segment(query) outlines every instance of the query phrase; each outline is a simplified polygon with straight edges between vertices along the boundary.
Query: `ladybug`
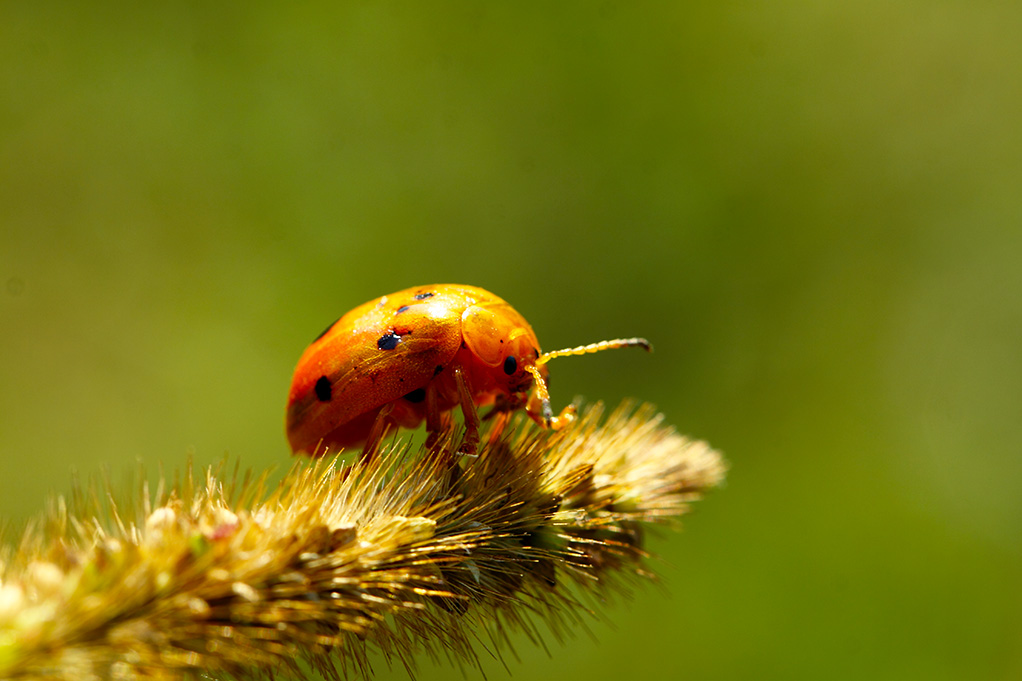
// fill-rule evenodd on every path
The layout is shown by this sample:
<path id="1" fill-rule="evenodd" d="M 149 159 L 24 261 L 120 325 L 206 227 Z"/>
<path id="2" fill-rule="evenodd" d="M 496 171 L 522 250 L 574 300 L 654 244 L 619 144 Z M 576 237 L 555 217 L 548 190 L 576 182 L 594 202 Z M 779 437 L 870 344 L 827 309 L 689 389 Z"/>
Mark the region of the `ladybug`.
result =
<path id="1" fill-rule="evenodd" d="M 286 433 L 293 452 L 320 455 L 328 449 L 347 448 L 364 444 L 363 452 L 370 455 L 388 431 L 398 427 L 413 428 L 425 421 L 430 444 L 449 426 L 448 413 L 458 405 L 463 412 L 466 431 L 460 451 L 473 454 L 479 440 L 480 419 L 476 407 L 494 405 L 492 415 L 497 417 L 493 437 L 505 426 L 513 411 L 522 408 L 541 427 L 559 429 L 574 420 L 574 408 L 569 406 L 554 417 L 549 400 L 546 362 L 552 358 L 636 345 L 651 351 L 651 345 L 643 338 L 618 339 L 542 354 L 535 334 L 525 318 L 501 298 L 479 287 L 445 284 L 411 288 L 367 302 L 346 313 L 319 335 L 300 357 L 292 379 L 286 413 Z"/>

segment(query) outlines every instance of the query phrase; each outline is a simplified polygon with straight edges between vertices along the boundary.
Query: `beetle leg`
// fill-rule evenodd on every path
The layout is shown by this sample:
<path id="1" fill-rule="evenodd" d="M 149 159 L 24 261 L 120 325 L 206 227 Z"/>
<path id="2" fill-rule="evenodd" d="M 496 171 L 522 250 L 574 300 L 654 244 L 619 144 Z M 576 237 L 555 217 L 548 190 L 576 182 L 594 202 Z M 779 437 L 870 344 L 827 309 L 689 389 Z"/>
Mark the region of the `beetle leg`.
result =
<path id="1" fill-rule="evenodd" d="M 463 370 L 460 365 L 453 368 L 454 375 L 465 423 L 465 433 L 463 441 L 459 449 L 462 454 L 475 455 L 479 441 L 480 419 L 466 381 Z"/>
<path id="2" fill-rule="evenodd" d="M 434 448 L 439 440 L 441 435 L 446 429 L 444 420 L 439 408 L 438 401 L 437 390 L 434 383 L 429 383 L 425 389 L 425 417 L 427 436 L 425 447 L 430 450 Z"/>
<path id="3" fill-rule="evenodd" d="M 531 418 L 542 427 L 554 430 L 558 430 L 572 423 L 576 417 L 576 410 L 574 405 L 568 405 L 555 417 L 550 405 L 549 394 L 546 383 L 538 369 L 534 366 L 525 366 L 526 370 L 534 377 L 533 389 L 526 403 L 526 411 Z"/>
<path id="4" fill-rule="evenodd" d="M 480 417 L 481 421 L 489 421 L 502 412 L 512 411 L 512 406 L 507 396 L 502 394 L 498 394 L 491 409 L 485 414 Z"/>
<path id="5" fill-rule="evenodd" d="M 501 410 L 495 414 L 492 411 L 489 416 L 493 416 L 493 424 L 490 430 L 488 441 L 490 445 L 496 444 L 504 430 L 510 421 L 512 416 L 512 412 L 508 410 Z"/>
<path id="6" fill-rule="evenodd" d="M 393 408 L 393 404 L 387 404 L 381 408 L 367 436 L 362 452 L 363 459 L 368 459 L 374 456 L 377 452 L 379 445 L 383 438 L 392 427 L 389 416 Z"/>
<path id="7" fill-rule="evenodd" d="M 486 421 L 492 420 L 493 424 L 489 432 L 488 443 L 495 444 L 510 421 L 514 411 L 521 406 L 522 400 L 513 398 L 499 393 L 496 398 L 494 406 L 486 414 L 481 417 L 481 420 Z"/>
<path id="8" fill-rule="evenodd" d="M 550 428 L 556 431 L 571 424 L 576 419 L 577 411 L 573 404 L 569 404 L 562 410 L 558 416 L 555 416 L 550 419 Z"/>

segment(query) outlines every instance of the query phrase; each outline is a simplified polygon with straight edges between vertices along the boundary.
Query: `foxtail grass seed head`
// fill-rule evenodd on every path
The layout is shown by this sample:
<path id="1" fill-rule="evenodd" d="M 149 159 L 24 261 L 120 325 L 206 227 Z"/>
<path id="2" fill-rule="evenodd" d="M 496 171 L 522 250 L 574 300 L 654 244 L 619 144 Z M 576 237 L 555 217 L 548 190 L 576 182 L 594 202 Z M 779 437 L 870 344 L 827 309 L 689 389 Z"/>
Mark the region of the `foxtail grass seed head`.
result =
<path id="1" fill-rule="evenodd" d="M 109 488 L 76 489 L 70 503 L 57 498 L 45 516 L 26 531 L 19 545 L 0 553 L 0 679 L 61 679 L 300 678 L 301 660 L 329 678 L 371 677 L 370 652 L 412 670 L 419 655 L 476 666 L 478 639 L 492 649 L 506 646 L 510 632 L 522 631 L 538 643 L 547 629 L 556 637 L 569 633 L 589 612 L 583 601 L 594 603 L 636 577 L 647 577 L 642 527 L 684 515 L 690 503 L 723 480 L 726 464 L 706 443 L 679 436 L 651 407 L 625 404 L 604 420 L 600 405 L 590 407 L 574 425 L 557 432 L 541 431 L 522 420 L 473 457 L 455 458 L 456 438 L 429 450 L 412 451 L 401 445 L 382 448 L 376 456 L 351 462 L 329 457 L 298 462 L 280 485 L 269 489 L 265 475 L 251 480 L 221 465 L 150 491 L 144 483 L 129 506 L 117 506 Z"/>

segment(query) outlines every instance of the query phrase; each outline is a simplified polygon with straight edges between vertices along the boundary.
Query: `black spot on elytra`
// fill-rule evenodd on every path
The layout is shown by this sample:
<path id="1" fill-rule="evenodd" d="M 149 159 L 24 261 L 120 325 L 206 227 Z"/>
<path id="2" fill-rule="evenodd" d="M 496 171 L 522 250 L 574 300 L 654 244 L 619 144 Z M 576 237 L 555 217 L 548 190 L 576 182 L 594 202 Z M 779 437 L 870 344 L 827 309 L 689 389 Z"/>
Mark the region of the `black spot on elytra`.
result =
<path id="1" fill-rule="evenodd" d="M 313 343 L 314 343 L 324 337 L 333 327 L 339 320 L 339 318 L 333 322 L 329 325 L 314 339 Z"/>
<path id="2" fill-rule="evenodd" d="M 330 381 L 327 376 L 324 375 L 319 378 L 316 383 L 314 389 L 317 398 L 322 402 L 327 402 L 331 400 L 332 396 L 332 386 Z"/>
<path id="3" fill-rule="evenodd" d="M 396 310 L 396 314 L 399 314 L 404 312 L 408 310 L 410 307 L 409 305 L 403 305 Z"/>
<path id="4" fill-rule="evenodd" d="M 418 388 L 408 393 L 403 396 L 406 401 L 413 403 L 420 403 L 424 401 L 426 395 L 425 392 L 425 388 Z"/>
<path id="5" fill-rule="evenodd" d="M 383 350 L 392 350 L 397 347 L 401 340 L 401 336 L 391 332 L 386 333 L 378 339 L 377 344 L 378 349 Z"/>
<path id="6" fill-rule="evenodd" d="M 514 374 L 517 370 L 517 360 L 513 355 L 509 355 L 505 360 L 503 364 L 503 369 L 504 373 L 510 376 Z"/>
<path id="7" fill-rule="evenodd" d="M 442 372 L 444 368 L 442 365 L 437 365 L 434 370 L 433 376 L 435 376 Z"/>
<path id="8" fill-rule="evenodd" d="M 424 300 L 434 296 L 435 294 L 432 292 L 428 292 L 426 293 L 422 293 L 416 294 L 412 297 L 416 300 Z"/>

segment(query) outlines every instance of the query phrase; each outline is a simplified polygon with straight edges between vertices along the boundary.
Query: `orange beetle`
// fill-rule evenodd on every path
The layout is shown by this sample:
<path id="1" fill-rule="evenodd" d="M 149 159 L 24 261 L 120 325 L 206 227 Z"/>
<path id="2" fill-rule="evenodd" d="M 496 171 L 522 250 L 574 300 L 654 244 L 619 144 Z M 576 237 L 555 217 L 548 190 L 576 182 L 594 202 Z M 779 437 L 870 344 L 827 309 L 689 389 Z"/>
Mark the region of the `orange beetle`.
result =
<path id="1" fill-rule="evenodd" d="M 541 354 L 537 338 L 527 321 L 504 300 L 481 288 L 463 285 L 444 284 L 409 288 L 358 306 L 333 323 L 307 348 L 299 360 L 293 376 L 286 413 L 286 432 L 293 452 L 320 455 L 327 450 L 364 444 L 364 453 L 371 454 L 388 431 L 397 427 L 414 428 L 425 420 L 431 443 L 446 428 L 446 414 L 460 404 L 466 429 L 461 451 L 473 454 L 479 440 L 478 406 L 495 405 L 494 438 L 506 424 L 512 411 L 524 407 L 529 416 L 543 427 L 559 429 L 575 418 L 572 405 L 554 417 L 549 401 L 546 362 L 555 357 L 636 345 L 651 350 L 649 342 L 641 338 L 619 339 Z"/>

